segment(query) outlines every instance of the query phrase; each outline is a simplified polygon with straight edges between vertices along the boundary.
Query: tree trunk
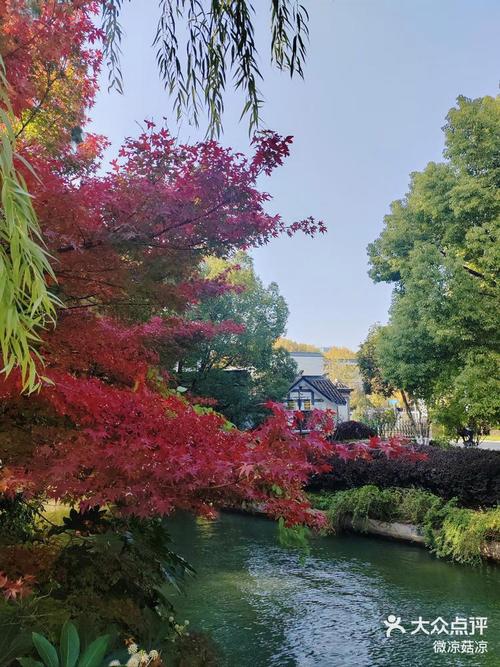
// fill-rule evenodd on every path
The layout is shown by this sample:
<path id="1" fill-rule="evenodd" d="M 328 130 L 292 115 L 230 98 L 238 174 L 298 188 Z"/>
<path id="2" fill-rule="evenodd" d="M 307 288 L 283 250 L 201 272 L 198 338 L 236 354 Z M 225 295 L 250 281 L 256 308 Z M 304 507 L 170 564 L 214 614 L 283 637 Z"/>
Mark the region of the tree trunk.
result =
<path id="1" fill-rule="evenodd" d="M 411 423 L 414 429 L 415 434 L 418 436 L 418 431 L 416 422 L 411 410 L 411 406 L 407 395 L 404 390 L 400 390 L 401 395 L 405 408 L 406 412 Z"/>

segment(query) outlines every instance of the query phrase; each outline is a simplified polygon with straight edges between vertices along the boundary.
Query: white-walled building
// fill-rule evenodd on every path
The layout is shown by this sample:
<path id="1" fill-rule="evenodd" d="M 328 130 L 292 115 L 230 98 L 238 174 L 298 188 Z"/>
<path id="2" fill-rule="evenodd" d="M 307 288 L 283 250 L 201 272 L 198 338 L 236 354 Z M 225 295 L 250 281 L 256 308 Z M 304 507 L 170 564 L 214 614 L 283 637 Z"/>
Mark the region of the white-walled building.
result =
<path id="1" fill-rule="evenodd" d="M 337 382 L 332 382 L 324 373 L 324 358 L 321 353 L 309 352 L 292 352 L 291 356 L 297 362 L 299 374 L 288 390 L 285 404 L 289 410 L 299 410 L 306 413 L 315 409 L 324 410 L 330 409 L 336 412 L 338 422 L 350 420 L 350 389 L 344 384 Z"/>

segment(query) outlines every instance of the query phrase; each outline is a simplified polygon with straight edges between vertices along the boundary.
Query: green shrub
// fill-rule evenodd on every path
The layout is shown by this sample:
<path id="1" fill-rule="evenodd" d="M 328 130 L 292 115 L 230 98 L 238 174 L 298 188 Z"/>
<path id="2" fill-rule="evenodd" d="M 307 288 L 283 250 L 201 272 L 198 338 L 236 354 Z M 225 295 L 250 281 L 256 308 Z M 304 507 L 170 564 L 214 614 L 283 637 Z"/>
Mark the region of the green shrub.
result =
<path id="1" fill-rule="evenodd" d="M 500 537 L 500 508 L 478 511 L 457 507 L 456 499 L 447 502 L 434 494 L 417 489 L 392 488 L 380 489 L 372 484 L 360 487 L 334 493 L 324 493 L 311 496 L 314 506 L 325 511 L 331 530 L 336 531 L 341 530 L 347 518 L 360 522 L 360 527 L 363 531 L 363 522 L 370 518 L 382 521 L 398 521 L 417 525 L 422 529 L 426 544 L 437 556 L 450 558 L 458 562 L 474 564 L 481 562 L 483 545 L 489 540 Z"/>
<path id="2" fill-rule="evenodd" d="M 493 538 L 500 536 L 500 508 L 477 512 L 465 508 L 449 507 L 441 526 L 437 531 L 433 531 L 432 548 L 438 556 L 451 558 L 456 561 L 464 563 L 477 564 L 481 562 L 482 548 L 485 543 Z"/>
<path id="3" fill-rule="evenodd" d="M 401 489 L 397 488 L 380 489 L 372 484 L 336 493 L 325 493 L 314 497 L 315 506 L 325 511 L 331 526 L 337 530 L 341 528 L 346 518 L 351 517 L 359 522 L 370 518 L 385 521 L 400 521 L 418 524 L 422 524 L 429 509 L 443 503 L 440 499 L 430 493 L 416 489 Z"/>
<path id="4" fill-rule="evenodd" d="M 12 497 L 0 495 L 0 533 L 2 544 L 13 544 L 26 541 L 35 537 L 37 516 L 42 505 L 36 501 L 28 501 L 21 494 L 17 494 Z"/>
<path id="5" fill-rule="evenodd" d="M 400 489 L 401 504 L 398 510 L 400 520 L 421 526 L 424 524 L 429 513 L 440 509 L 446 503 L 439 497 L 429 492 L 418 489 Z"/>

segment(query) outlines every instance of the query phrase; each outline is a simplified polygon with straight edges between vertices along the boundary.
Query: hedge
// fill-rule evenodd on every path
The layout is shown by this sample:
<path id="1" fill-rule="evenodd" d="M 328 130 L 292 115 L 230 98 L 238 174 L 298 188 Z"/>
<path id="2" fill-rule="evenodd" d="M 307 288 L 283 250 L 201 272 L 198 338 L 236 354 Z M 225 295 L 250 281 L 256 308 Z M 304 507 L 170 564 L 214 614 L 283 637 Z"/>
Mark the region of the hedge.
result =
<path id="1" fill-rule="evenodd" d="M 341 422 L 337 425 L 332 439 L 335 441 L 358 440 L 366 439 L 376 435 L 377 434 L 375 430 L 366 424 L 355 420 L 351 420 L 349 421 Z"/>
<path id="2" fill-rule="evenodd" d="M 307 490 L 312 492 L 333 491 L 359 487 L 370 484 L 383 488 L 394 487 L 414 487 L 429 491 L 447 500 L 455 497 L 461 506 L 476 508 L 496 506 L 500 501 L 500 451 L 455 448 L 447 450 L 431 446 L 419 446 L 418 450 L 426 453 L 428 458 L 423 461 L 414 462 L 403 459 L 388 459 L 379 451 L 371 461 L 355 460 L 344 461 L 336 456 L 331 459 L 332 472 L 311 478 Z"/>

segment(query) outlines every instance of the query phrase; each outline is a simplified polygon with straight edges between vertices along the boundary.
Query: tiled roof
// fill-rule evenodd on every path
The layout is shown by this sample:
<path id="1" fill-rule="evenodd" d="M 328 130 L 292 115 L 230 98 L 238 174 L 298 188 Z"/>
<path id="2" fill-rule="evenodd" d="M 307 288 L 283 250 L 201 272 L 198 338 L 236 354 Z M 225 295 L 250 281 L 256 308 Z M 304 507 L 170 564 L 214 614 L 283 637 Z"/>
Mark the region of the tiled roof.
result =
<path id="1" fill-rule="evenodd" d="M 350 392 L 352 391 L 348 386 L 343 383 L 339 381 L 335 381 L 334 384 L 338 390 L 342 391 L 343 392 Z"/>
<path id="2" fill-rule="evenodd" d="M 330 401 L 338 405 L 346 405 L 347 403 L 345 392 L 346 386 L 342 385 L 338 388 L 331 380 L 323 376 L 303 375 L 295 381 L 293 387 L 301 381 L 305 381 Z"/>

